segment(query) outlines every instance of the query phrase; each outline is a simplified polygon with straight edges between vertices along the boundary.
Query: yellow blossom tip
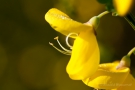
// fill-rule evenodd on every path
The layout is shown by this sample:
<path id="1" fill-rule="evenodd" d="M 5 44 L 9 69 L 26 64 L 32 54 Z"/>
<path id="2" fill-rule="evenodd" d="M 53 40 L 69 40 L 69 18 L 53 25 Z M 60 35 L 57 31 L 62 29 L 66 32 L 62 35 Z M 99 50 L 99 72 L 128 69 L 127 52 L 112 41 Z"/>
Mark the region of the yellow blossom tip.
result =
<path id="1" fill-rule="evenodd" d="M 125 16 L 130 10 L 133 4 L 134 0 L 113 0 L 114 6 L 116 8 L 117 12 L 120 16 Z"/>
<path id="2" fill-rule="evenodd" d="M 67 15 L 61 11 L 55 8 L 53 8 L 49 10 L 45 15 L 45 20 L 49 23 L 52 28 L 61 33 L 65 35 L 69 35 L 67 34 L 74 32 L 74 33 L 78 33 L 82 31 L 89 30 L 91 30 L 92 26 L 93 25 L 86 25 L 82 23 L 76 21 L 72 19 Z"/>

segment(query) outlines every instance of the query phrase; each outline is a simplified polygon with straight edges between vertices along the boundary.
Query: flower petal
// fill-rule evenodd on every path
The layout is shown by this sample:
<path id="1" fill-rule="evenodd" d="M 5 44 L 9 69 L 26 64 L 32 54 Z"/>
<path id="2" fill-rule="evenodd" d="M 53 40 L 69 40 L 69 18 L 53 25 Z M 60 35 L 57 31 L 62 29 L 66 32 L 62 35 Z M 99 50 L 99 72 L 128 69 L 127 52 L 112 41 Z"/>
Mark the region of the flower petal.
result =
<path id="1" fill-rule="evenodd" d="M 70 33 L 78 33 L 85 30 L 91 29 L 93 27 L 90 25 L 82 24 L 82 23 L 72 20 L 69 16 L 55 8 L 53 8 L 49 10 L 45 15 L 45 19 L 51 26 L 53 28 L 57 31 L 65 35 L 68 35 Z"/>
<path id="2" fill-rule="evenodd" d="M 71 56 L 70 60 L 67 66 L 66 70 L 69 75 L 70 78 L 76 80 L 81 80 L 87 78 L 95 73 L 98 68 L 100 58 L 98 45 L 97 42 L 95 35 L 93 30 L 89 30 L 81 32 L 80 32 L 79 36 L 78 36 L 74 42 L 74 43 Z"/>
<path id="3" fill-rule="evenodd" d="M 129 11 L 130 10 L 133 3 L 133 0 L 112 0 L 114 1 L 114 5 L 119 15 L 122 16 L 126 15 Z"/>
<path id="4" fill-rule="evenodd" d="M 130 74 L 129 73 L 127 77 L 124 82 L 125 83 L 119 84 L 117 85 L 121 87 L 116 88 L 118 89 L 112 89 L 115 90 L 134 90 L 135 88 L 135 78 Z"/>
<path id="5" fill-rule="evenodd" d="M 128 75 L 130 70 L 130 69 L 125 67 L 125 68 L 117 70 L 116 69 L 116 65 L 117 67 L 118 63 L 108 63 L 104 64 L 100 64 L 98 69 L 94 75 L 88 78 L 83 80 L 84 83 L 89 86 L 94 88 L 103 89 L 113 89 L 118 87 L 117 84 L 122 84 Z"/>

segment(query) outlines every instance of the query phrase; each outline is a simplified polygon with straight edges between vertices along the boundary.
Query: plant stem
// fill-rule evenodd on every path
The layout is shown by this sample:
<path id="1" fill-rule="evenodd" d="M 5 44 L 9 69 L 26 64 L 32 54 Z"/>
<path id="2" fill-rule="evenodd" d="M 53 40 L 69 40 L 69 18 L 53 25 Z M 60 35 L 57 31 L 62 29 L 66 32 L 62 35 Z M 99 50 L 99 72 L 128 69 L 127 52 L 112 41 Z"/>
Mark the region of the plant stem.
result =
<path id="1" fill-rule="evenodd" d="M 105 15 L 109 13 L 109 11 L 105 11 L 103 12 L 97 16 L 100 18 Z"/>
<path id="2" fill-rule="evenodd" d="M 131 13 L 129 14 L 124 17 L 134 30 L 135 30 L 135 16 Z"/>
<path id="3" fill-rule="evenodd" d="M 127 55 L 130 56 L 131 56 L 132 53 L 135 53 L 135 47 L 129 51 Z"/>

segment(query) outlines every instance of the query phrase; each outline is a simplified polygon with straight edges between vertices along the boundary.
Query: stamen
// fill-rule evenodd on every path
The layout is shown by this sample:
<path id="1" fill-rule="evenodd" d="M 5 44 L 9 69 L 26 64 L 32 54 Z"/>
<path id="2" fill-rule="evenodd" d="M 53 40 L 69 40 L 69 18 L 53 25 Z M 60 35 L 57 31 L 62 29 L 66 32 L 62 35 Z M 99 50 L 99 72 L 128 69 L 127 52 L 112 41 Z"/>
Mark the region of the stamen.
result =
<path id="1" fill-rule="evenodd" d="M 71 50 L 72 48 L 72 46 L 68 43 L 68 39 L 71 35 L 75 34 L 77 36 L 79 35 L 76 33 L 69 33 L 66 38 L 66 43 L 68 47 L 70 47 Z"/>
<path id="2" fill-rule="evenodd" d="M 60 46 L 64 51 L 71 52 L 71 50 L 69 50 L 63 47 L 59 41 L 58 38 L 58 36 L 54 38 L 56 41 L 57 39 L 57 41 Z"/>
<path id="3" fill-rule="evenodd" d="M 49 42 L 50 45 L 60 52 L 66 55 L 71 55 L 71 51 L 63 51 L 54 46 L 53 43 L 51 43 Z"/>
<path id="4" fill-rule="evenodd" d="M 49 42 L 50 45 L 60 52 L 66 55 L 71 55 L 71 53 L 72 51 L 67 49 L 63 47 L 61 43 L 59 42 L 58 37 L 58 36 L 53 39 L 57 40 L 58 43 L 63 50 L 61 50 L 55 46 L 53 45 L 54 44 Z M 75 34 L 77 36 L 79 35 L 76 33 L 70 33 L 66 38 L 66 43 L 69 48 L 72 49 L 72 46 L 68 43 L 68 39 L 71 35 Z"/>

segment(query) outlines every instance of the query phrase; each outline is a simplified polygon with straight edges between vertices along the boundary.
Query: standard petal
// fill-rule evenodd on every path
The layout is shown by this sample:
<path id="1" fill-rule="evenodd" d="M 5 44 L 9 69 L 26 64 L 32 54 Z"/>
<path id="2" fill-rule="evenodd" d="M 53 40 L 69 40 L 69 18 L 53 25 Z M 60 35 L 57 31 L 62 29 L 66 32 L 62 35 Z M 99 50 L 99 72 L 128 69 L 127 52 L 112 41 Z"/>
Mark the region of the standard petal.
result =
<path id="1" fill-rule="evenodd" d="M 100 57 L 99 53 L 99 49 L 95 35 L 93 31 L 94 30 L 89 30 L 81 32 L 80 33 L 79 35 L 74 42 L 73 48 L 70 60 L 67 66 L 66 70 L 69 75 L 70 78 L 74 80 L 81 80 L 87 78 L 95 73 L 98 68 Z"/>
<path id="2" fill-rule="evenodd" d="M 91 29 L 93 27 L 90 25 L 82 24 L 82 23 L 72 20 L 69 16 L 55 8 L 53 8 L 49 10 L 45 15 L 45 20 L 50 24 L 52 28 L 61 33 L 65 35 L 69 35 L 67 34 L 71 33 L 75 32 L 73 33 L 78 33 L 85 30 Z"/>
<path id="3" fill-rule="evenodd" d="M 83 80 L 84 83 L 89 86 L 94 88 L 103 89 L 112 89 L 117 88 L 119 84 L 122 84 L 127 77 L 129 73 L 130 69 L 125 67 L 125 68 L 117 70 L 116 69 L 116 65 L 117 67 L 118 63 L 108 63 L 104 64 L 100 64 L 98 69 L 94 75 L 88 78 Z"/>

